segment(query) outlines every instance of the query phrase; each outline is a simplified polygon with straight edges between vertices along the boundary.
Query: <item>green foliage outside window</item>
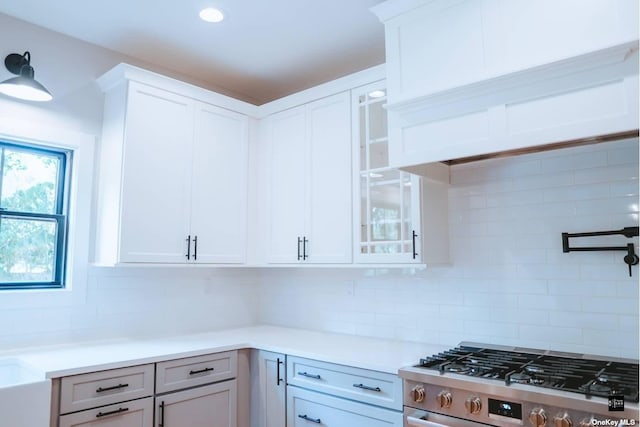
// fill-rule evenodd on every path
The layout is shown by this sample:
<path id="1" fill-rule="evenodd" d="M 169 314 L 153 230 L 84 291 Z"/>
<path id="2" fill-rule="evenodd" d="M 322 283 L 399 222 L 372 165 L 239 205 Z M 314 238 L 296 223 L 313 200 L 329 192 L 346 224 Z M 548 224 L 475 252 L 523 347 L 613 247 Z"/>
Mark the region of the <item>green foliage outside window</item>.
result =
<path id="1" fill-rule="evenodd" d="M 66 159 L 66 153 L 0 142 L 0 288 L 63 287 L 66 217 L 64 210 L 64 182 Z"/>

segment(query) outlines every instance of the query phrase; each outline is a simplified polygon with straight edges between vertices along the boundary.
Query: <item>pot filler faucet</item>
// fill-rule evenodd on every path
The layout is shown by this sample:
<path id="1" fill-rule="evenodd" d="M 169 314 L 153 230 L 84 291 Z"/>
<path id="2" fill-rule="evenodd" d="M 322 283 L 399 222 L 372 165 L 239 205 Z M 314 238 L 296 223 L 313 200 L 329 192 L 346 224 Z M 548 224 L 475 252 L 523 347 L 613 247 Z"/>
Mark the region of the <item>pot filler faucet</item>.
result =
<path id="1" fill-rule="evenodd" d="M 569 238 L 582 237 L 604 236 L 613 235 L 622 235 L 627 238 L 637 237 L 639 234 L 639 227 L 635 226 L 636 227 L 625 227 L 619 230 L 576 233 L 562 233 L 562 241 L 563 253 L 575 251 L 625 251 L 628 253 L 624 256 L 623 260 L 628 266 L 630 278 L 632 275 L 632 266 L 639 264 L 639 257 L 635 252 L 634 243 L 629 243 L 625 246 L 604 246 L 582 247 L 570 247 L 569 242 Z"/>

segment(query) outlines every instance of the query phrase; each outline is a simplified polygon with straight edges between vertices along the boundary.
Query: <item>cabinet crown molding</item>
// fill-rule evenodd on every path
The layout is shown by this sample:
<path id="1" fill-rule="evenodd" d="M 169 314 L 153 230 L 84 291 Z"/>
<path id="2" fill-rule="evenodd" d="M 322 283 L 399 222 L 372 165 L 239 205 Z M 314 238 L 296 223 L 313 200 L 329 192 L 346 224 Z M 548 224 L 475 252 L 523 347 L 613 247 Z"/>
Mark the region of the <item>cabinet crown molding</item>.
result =
<path id="1" fill-rule="evenodd" d="M 101 90 L 106 93 L 126 81 L 135 81 L 207 103 L 212 104 L 253 117 L 259 117 L 258 107 L 252 104 L 224 95 L 184 82 L 150 71 L 125 63 L 120 63 L 97 79 L 97 82 Z"/>

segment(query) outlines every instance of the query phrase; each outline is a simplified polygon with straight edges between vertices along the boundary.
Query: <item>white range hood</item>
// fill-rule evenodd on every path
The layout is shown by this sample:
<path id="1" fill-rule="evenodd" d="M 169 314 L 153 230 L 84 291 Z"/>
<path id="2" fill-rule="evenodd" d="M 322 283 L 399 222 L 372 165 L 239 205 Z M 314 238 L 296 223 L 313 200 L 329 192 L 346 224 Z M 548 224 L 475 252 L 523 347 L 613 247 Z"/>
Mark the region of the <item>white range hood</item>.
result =
<path id="1" fill-rule="evenodd" d="M 559 148 L 568 144 L 579 144 L 638 135 L 638 2 L 597 0 L 552 2 L 548 1 L 494 0 L 390 0 L 371 9 L 384 22 L 386 33 L 390 164 L 417 174 L 424 172 L 423 164 L 504 153 L 517 153 L 522 150 Z"/>

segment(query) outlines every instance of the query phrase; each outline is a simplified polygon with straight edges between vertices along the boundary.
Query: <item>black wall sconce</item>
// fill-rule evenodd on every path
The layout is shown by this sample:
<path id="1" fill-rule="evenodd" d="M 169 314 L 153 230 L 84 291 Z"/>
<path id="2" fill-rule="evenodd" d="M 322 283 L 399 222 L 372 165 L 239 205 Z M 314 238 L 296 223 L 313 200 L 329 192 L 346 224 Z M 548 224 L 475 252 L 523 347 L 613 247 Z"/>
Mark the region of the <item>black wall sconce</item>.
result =
<path id="1" fill-rule="evenodd" d="M 30 63 L 30 53 L 28 51 L 21 55 L 16 53 L 9 54 L 5 59 L 5 67 L 12 73 L 19 76 L 11 78 L 0 83 L 0 93 L 16 98 L 32 101 L 49 101 L 53 98 L 50 92 L 41 84 L 34 79 L 34 70 Z"/>

